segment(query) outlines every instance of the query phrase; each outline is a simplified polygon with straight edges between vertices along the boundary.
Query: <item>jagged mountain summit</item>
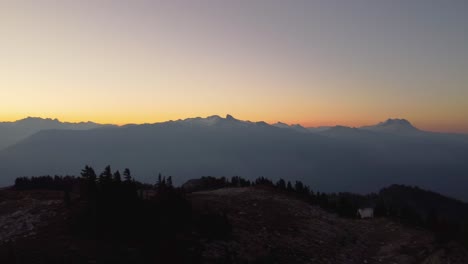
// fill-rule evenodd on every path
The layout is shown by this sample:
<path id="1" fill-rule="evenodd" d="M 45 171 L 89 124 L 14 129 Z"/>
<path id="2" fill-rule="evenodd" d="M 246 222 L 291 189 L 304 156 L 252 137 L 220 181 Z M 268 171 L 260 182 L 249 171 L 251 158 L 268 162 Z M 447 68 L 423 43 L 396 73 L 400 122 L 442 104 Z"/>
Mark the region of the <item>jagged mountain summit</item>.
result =
<path id="1" fill-rule="evenodd" d="M 377 132 L 399 134 L 407 134 L 419 132 L 425 132 L 415 127 L 406 119 L 390 119 L 371 126 L 364 126 L 355 128 L 340 125 L 332 126 L 310 127 L 305 128 L 299 124 L 293 124 L 289 125 L 283 122 L 278 121 L 277 123 L 269 124 L 263 121 L 254 122 L 246 120 L 241 120 L 237 119 L 228 113 L 224 118 L 218 115 L 214 115 L 203 118 L 204 117 L 199 117 L 183 119 L 172 121 L 157 123 L 155 124 L 163 125 L 173 123 L 181 125 L 196 126 L 221 127 L 229 128 L 240 127 L 270 127 L 274 128 L 287 129 L 298 132 L 307 133 L 315 133 L 335 136 L 339 135 L 348 136 L 351 134 L 355 135 L 362 132 L 364 135 L 368 135 L 368 132 Z"/>
<path id="2" fill-rule="evenodd" d="M 287 124 L 282 122 L 278 122 L 272 125 L 279 128 L 289 128 L 291 127 Z"/>
<path id="3" fill-rule="evenodd" d="M 194 127 L 201 127 L 224 128 L 240 128 L 244 127 L 259 128 L 283 128 L 301 132 L 309 132 L 307 129 L 298 124 L 289 125 L 281 122 L 274 124 L 269 124 L 263 121 L 259 121 L 255 122 L 247 120 L 240 120 L 229 114 L 227 114 L 224 118 L 218 115 L 214 115 L 204 118 L 200 117 L 181 119 L 174 121 L 164 122 L 155 124 L 161 125 L 178 124 L 178 125 Z"/>
<path id="4" fill-rule="evenodd" d="M 232 115 L 227 114 L 224 118 L 218 115 L 212 115 L 205 118 L 200 117 L 181 119 L 174 121 L 169 121 L 152 124 L 161 127 L 172 126 L 176 126 L 188 128 L 198 128 L 200 129 L 207 128 L 211 130 L 222 129 L 235 129 L 249 127 L 260 127 L 268 124 L 261 122 L 257 122 L 245 121 L 234 118 Z"/>

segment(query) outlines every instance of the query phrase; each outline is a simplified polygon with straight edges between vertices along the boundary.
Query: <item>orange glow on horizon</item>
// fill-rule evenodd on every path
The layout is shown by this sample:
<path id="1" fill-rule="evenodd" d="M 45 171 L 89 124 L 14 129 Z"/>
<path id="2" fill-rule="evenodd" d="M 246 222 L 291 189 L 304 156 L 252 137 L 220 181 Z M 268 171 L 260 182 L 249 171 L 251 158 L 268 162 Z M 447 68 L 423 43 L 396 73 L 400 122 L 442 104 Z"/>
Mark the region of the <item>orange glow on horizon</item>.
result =
<path id="1" fill-rule="evenodd" d="M 13 121 L 31 116 L 74 122 L 89 121 L 122 125 L 129 123 L 151 123 L 217 114 L 223 116 L 228 113 L 239 119 L 272 123 L 300 124 L 306 127 L 342 125 L 356 127 L 375 124 L 390 118 L 404 118 L 423 130 L 468 133 L 468 75 L 466 26 L 459 21 L 468 21 L 465 10 L 452 3 L 443 9 L 432 7 L 440 19 L 435 19 L 431 12 L 419 12 L 409 21 L 407 11 L 413 10 L 412 5 L 404 1 L 386 9 L 387 2 L 379 9 L 365 3 L 353 3 L 357 8 L 342 8 L 329 1 L 289 1 L 280 5 L 263 3 L 259 1 L 184 1 L 183 5 L 177 1 L 144 1 L 137 3 L 120 1 L 0 1 L 0 120 Z"/>
<path id="2" fill-rule="evenodd" d="M 8 116 L 0 115 L 0 122 L 14 122 L 29 117 L 57 119 L 62 122 L 69 122 L 73 123 L 88 122 L 88 121 L 103 124 L 111 124 L 121 126 L 129 124 L 150 124 L 164 122 L 172 120 L 176 120 L 196 117 L 200 117 L 204 118 L 216 114 L 200 115 L 185 116 L 169 115 L 165 118 L 161 116 L 158 118 L 153 118 L 149 117 L 145 118 L 137 118 L 130 116 L 126 119 L 119 116 L 115 116 L 111 117 L 107 116 L 101 116 L 97 115 L 90 118 L 83 118 L 79 116 L 56 115 L 54 116 L 29 114 L 31 115 L 12 115 Z M 241 120 L 256 122 L 263 121 L 272 124 L 279 122 L 285 123 L 289 125 L 293 125 L 298 124 L 304 127 L 339 126 L 357 127 L 374 125 L 387 119 L 372 119 L 356 121 L 334 119 L 331 121 L 322 120 L 310 121 L 300 121 L 296 119 L 293 120 L 289 119 L 283 120 L 248 118 L 241 118 L 233 114 L 234 118 Z M 462 133 L 468 133 L 468 125 L 462 126 L 455 124 L 446 123 L 442 124 L 436 124 L 428 122 L 414 122 L 410 119 L 408 119 L 414 126 L 422 130 L 437 132 Z M 225 117 L 225 114 L 217 114 L 221 117 Z M 405 118 L 403 117 L 394 117 L 397 118 Z"/>

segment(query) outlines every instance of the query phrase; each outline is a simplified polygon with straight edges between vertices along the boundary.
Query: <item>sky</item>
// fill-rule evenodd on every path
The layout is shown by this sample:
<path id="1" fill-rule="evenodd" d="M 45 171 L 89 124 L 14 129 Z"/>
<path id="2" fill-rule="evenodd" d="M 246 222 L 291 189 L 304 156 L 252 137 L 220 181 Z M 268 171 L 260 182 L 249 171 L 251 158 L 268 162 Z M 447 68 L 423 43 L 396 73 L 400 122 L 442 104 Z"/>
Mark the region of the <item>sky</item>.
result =
<path id="1" fill-rule="evenodd" d="M 406 118 L 418 127 L 429 130 L 468 133 L 468 1 L 462 0 L 366 0 L 297 0 L 293 1 L 271 0 L 186 0 L 149 1 L 89 0 L 74 1 L 64 0 L 0 0 L 0 121 L 11 121 L 30 116 L 57 118 L 64 121 L 91 121 L 120 124 L 157 122 L 188 117 L 231 114 L 239 119 L 256 121 L 298 123 L 307 126 L 336 125 L 356 126 L 373 124 L 391 118 Z"/>

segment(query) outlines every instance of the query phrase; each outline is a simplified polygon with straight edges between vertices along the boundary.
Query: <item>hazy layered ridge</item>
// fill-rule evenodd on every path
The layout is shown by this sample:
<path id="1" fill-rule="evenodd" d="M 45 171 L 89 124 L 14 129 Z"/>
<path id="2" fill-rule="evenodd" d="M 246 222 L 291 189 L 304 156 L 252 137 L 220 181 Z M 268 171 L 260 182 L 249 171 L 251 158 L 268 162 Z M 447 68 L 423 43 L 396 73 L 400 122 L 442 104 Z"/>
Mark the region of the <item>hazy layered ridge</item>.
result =
<path id="1" fill-rule="evenodd" d="M 343 191 L 364 192 L 375 191 L 384 186 L 395 183 L 413 184 L 452 196 L 468 200 L 465 187 L 468 183 L 468 137 L 464 135 L 429 133 L 418 130 L 405 120 L 389 120 L 374 127 L 359 128 L 338 127 L 326 128 L 306 132 L 298 126 L 276 126 L 261 122 L 240 121 L 228 115 L 225 119 L 215 115 L 207 118 L 194 118 L 155 124 L 112 127 L 84 131 L 56 130 L 42 131 L 0 153 L 0 169 L 4 172 L 0 182 L 4 185 L 11 184 L 15 176 L 47 174 L 77 174 L 85 164 L 94 165 L 98 171 L 110 163 L 115 169 L 131 168 L 139 180 L 153 182 L 158 172 L 174 176 L 175 182 L 180 183 L 187 179 L 204 175 L 223 176 L 239 175 L 248 178 L 263 176 L 293 180 L 300 180 L 320 191 Z"/>
<path id="2" fill-rule="evenodd" d="M 0 122 L 0 150 L 12 145 L 42 130 L 55 129 L 85 130 L 97 128 L 110 125 L 103 125 L 91 122 L 82 122 L 78 123 L 62 122 L 56 119 L 47 119 L 39 118 L 29 117 L 24 119 L 13 122 Z"/>

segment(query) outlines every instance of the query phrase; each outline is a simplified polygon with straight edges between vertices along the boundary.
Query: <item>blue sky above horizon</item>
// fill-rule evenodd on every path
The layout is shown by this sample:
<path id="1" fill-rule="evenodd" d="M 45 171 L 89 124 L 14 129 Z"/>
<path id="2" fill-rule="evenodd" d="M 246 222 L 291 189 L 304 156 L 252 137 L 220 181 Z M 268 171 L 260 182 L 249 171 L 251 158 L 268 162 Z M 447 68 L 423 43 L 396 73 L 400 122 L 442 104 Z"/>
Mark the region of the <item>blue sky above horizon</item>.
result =
<path id="1" fill-rule="evenodd" d="M 341 0 L 293 1 L 265 0 L 243 1 L 140 1 L 67 1 L 7 1 L 0 2 L 0 120 L 15 120 L 27 116 L 55 117 L 67 121 L 91 120 L 106 123 L 146 123 L 197 116 L 229 113 L 241 119 L 287 122 L 313 126 L 338 124 L 356 126 L 375 123 L 391 117 L 405 118 L 425 129 L 439 131 L 468 132 L 468 1 L 401 1 Z"/>

